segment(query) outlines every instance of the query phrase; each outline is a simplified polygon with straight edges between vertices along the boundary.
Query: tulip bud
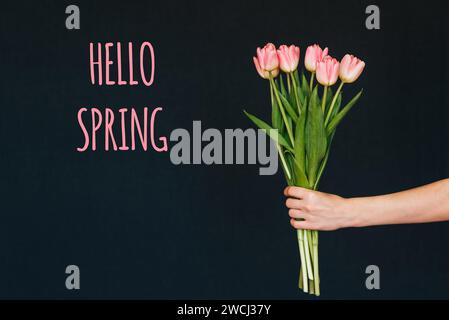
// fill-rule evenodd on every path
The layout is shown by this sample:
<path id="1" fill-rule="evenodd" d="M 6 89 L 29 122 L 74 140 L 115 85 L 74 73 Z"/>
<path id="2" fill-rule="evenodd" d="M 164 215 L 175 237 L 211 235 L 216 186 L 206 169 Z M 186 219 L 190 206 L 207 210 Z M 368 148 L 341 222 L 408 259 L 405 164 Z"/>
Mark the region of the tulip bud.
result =
<path id="1" fill-rule="evenodd" d="M 294 45 L 292 45 L 289 47 L 285 45 L 281 45 L 277 51 L 277 53 L 280 65 L 280 69 L 285 72 L 288 73 L 295 71 L 297 68 L 299 63 L 300 53 L 300 48 Z"/>
<path id="2" fill-rule="evenodd" d="M 265 79 L 269 79 L 270 71 L 272 77 L 276 77 L 279 73 L 279 61 L 275 47 L 272 43 L 268 43 L 262 48 L 257 48 L 257 57 L 253 57 L 254 64 L 260 76 Z"/>
<path id="3" fill-rule="evenodd" d="M 356 57 L 352 55 L 346 54 L 341 61 L 339 71 L 339 76 L 342 82 L 347 83 L 352 83 L 357 80 L 365 67 L 365 63 Z"/>
<path id="4" fill-rule="evenodd" d="M 336 59 L 329 57 L 320 62 L 317 62 L 316 71 L 316 77 L 318 82 L 322 85 L 326 86 L 330 86 L 336 83 L 339 73 L 339 63 Z"/>
<path id="5" fill-rule="evenodd" d="M 315 72 L 317 67 L 317 62 L 319 62 L 323 60 L 328 54 L 328 50 L 327 46 L 324 50 L 321 49 L 319 45 L 315 44 L 315 45 L 310 46 L 306 49 L 305 60 L 305 65 L 306 69 L 310 72 Z"/>

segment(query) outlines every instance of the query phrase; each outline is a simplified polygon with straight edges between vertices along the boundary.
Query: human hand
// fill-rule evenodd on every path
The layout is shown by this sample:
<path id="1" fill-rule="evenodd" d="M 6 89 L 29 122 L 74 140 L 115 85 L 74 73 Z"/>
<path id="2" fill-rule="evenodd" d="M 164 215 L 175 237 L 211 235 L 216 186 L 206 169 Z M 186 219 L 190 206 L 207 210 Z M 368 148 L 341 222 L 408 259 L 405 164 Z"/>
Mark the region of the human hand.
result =
<path id="1" fill-rule="evenodd" d="M 291 218 L 290 222 L 293 227 L 297 229 L 316 230 L 320 230 L 329 231 L 351 226 L 355 218 L 345 209 L 346 199 L 336 195 L 315 191 L 299 187 L 289 186 L 284 189 L 284 195 L 288 197 L 286 201 L 286 205 L 289 209 L 288 213 Z"/>

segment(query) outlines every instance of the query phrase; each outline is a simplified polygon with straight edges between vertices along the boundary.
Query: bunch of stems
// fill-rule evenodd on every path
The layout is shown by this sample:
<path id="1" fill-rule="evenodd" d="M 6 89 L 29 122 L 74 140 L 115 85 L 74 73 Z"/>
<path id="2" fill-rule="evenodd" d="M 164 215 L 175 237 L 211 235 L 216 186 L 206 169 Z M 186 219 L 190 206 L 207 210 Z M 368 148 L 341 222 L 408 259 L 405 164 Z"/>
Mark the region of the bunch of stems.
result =
<path id="1" fill-rule="evenodd" d="M 322 175 L 328 160 L 330 148 L 336 127 L 361 96 L 362 90 L 349 102 L 341 108 L 343 81 L 339 85 L 334 94 L 329 86 L 314 85 L 315 73 L 311 74 L 308 81 L 303 73 L 300 77 L 297 70 L 296 71 L 279 75 L 276 79 L 270 75 L 269 79 L 272 109 L 272 124 L 270 125 L 245 111 L 245 113 L 258 127 L 262 129 L 275 141 L 282 166 L 288 185 L 317 190 Z M 300 256 L 299 287 L 305 292 L 316 295 L 320 295 L 320 283 L 318 253 L 318 231 L 312 230 L 297 230 L 297 237 Z M 284 75 L 286 79 L 284 84 Z"/>

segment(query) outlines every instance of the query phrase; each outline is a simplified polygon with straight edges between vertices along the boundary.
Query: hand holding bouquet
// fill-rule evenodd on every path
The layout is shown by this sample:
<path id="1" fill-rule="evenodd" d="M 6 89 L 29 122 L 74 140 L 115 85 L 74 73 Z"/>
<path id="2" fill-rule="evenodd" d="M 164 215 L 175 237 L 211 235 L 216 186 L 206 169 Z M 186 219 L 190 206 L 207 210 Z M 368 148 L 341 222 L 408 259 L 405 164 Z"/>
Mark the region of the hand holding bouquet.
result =
<path id="1" fill-rule="evenodd" d="M 364 69 L 365 63 L 352 55 L 346 54 L 340 62 L 328 55 L 328 48 L 323 50 L 317 45 L 309 46 L 306 51 L 305 58 L 305 68 L 311 73 L 308 81 L 304 73 L 299 74 L 298 69 L 300 54 L 300 48 L 294 45 L 289 46 L 283 45 L 277 49 L 273 44 L 269 43 L 263 48 L 257 48 L 257 56 L 253 58 L 257 71 L 261 77 L 269 81 L 272 108 L 271 125 L 246 112 L 245 113 L 258 127 L 264 130 L 273 139 L 276 144 L 284 173 L 288 184 L 310 189 L 317 190 L 319 182 L 327 162 L 332 141 L 337 126 L 362 95 L 362 90 L 346 104 L 342 105 L 342 89 L 344 85 L 355 82 Z M 313 230 L 298 230 L 297 234 L 301 263 L 299 275 L 299 287 L 305 292 L 309 292 L 316 295 L 320 295 L 318 257 L 318 232 Z M 337 81 L 340 77 L 340 83 L 334 94 L 331 88 Z"/>

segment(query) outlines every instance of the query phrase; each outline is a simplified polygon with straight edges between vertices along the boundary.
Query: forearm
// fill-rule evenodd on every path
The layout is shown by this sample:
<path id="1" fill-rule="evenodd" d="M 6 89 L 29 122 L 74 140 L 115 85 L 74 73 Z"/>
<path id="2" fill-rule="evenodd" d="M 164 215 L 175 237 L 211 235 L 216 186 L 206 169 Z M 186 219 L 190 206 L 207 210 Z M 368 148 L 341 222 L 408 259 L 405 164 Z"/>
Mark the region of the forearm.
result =
<path id="1" fill-rule="evenodd" d="M 348 220 L 351 226 L 358 227 L 391 224 L 402 224 L 431 222 L 449 220 L 449 179 L 445 179 L 440 181 L 416 188 L 396 193 L 378 196 L 344 199 L 342 206 L 342 210 L 352 218 Z"/>

